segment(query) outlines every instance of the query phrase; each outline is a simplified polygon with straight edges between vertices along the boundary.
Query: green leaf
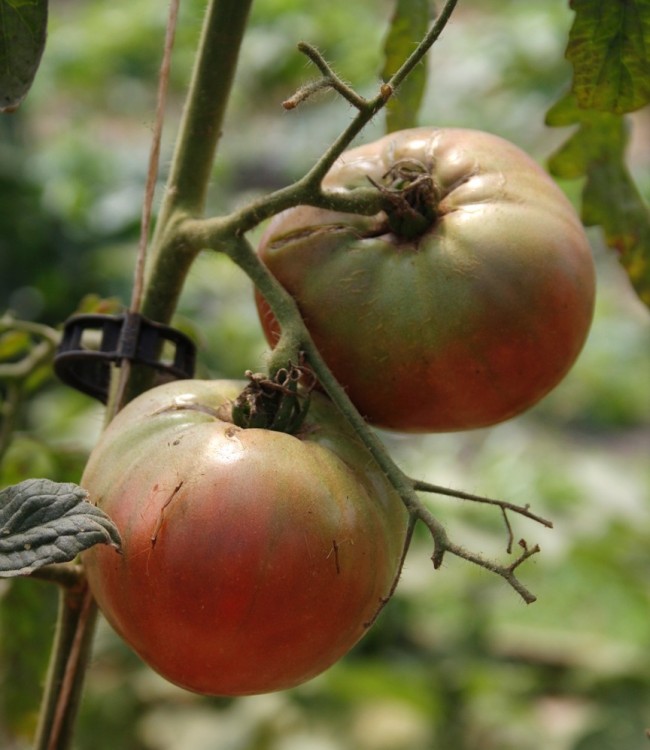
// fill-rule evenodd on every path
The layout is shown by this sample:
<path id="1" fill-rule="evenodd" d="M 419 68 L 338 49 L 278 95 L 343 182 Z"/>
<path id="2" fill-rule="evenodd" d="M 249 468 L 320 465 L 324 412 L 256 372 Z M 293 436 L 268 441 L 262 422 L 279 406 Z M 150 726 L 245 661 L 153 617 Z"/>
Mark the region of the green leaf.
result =
<path id="1" fill-rule="evenodd" d="M 547 114 L 546 123 L 553 126 L 579 125 L 578 129 L 549 160 L 550 171 L 557 177 L 571 179 L 586 177 L 582 198 L 582 219 L 586 226 L 600 225 L 603 229 L 607 245 L 618 252 L 620 260 L 641 300 L 650 307 L 650 213 L 634 183 L 625 163 L 625 152 L 628 140 L 625 118 L 610 113 L 581 109 L 573 95 L 569 94 L 552 107 Z"/>
<path id="2" fill-rule="evenodd" d="M 88 502 L 86 491 L 73 483 L 56 483 L 46 479 L 29 479 L 0 491 L 0 577 L 27 575 L 39 568 L 49 564 L 67 562 L 75 558 L 78 553 L 98 543 L 110 544 L 118 549 L 120 542 L 119 533 L 105 513 Z"/>
<path id="3" fill-rule="evenodd" d="M 0 0 L 0 112 L 13 111 L 19 106 L 31 86 L 37 71 L 45 45 L 46 38 L 48 6 L 47 0 Z"/>
<path id="4" fill-rule="evenodd" d="M 641 108 L 650 101 L 650 0 L 572 0 L 572 7 L 577 13 L 571 30 L 566 55 L 574 67 L 573 91 L 581 107 L 622 114 Z"/>
<path id="5" fill-rule="evenodd" d="M 414 50 L 426 33 L 430 18 L 430 0 L 397 0 L 388 35 L 384 46 L 385 62 L 381 75 L 384 81 L 388 81 L 397 71 Z M 394 96 L 387 102 L 386 113 L 387 132 L 392 132 L 417 125 L 418 114 L 426 87 L 427 69 L 425 63 L 420 63 L 405 79 Z"/>
<path id="6" fill-rule="evenodd" d="M 23 356 L 29 349 L 31 342 L 29 335 L 23 331 L 10 331 L 4 333 L 0 333 L 0 361 L 11 361 L 15 359 L 19 356 Z"/>

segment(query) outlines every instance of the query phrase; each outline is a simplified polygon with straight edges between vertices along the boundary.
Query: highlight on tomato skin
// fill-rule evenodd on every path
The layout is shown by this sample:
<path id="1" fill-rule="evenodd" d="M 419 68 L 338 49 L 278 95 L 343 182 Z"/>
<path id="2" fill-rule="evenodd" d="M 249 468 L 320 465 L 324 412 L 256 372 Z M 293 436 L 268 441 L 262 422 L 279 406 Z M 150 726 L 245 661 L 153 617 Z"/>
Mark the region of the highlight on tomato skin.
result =
<path id="1" fill-rule="evenodd" d="M 292 294 L 324 359 L 364 417 L 377 426 L 408 432 L 454 431 L 486 427 L 514 417 L 533 406 L 565 377 L 582 349 L 592 321 L 595 292 L 595 271 L 588 240 L 573 207 L 553 180 L 524 151 L 495 135 L 466 129 L 417 128 L 394 133 L 344 153 L 325 177 L 323 188 L 343 192 L 366 186 L 370 180 L 393 197 L 411 180 L 429 186 L 413 200 L 406 192 L 404 210 L 369 217 L 301 206 L 282 212 L 271 221 L 260 242 L 258 255 L 282 285 Z M 256 292 L 258 312 L 268 343 L 276 344 L 280 330 L 266 301 Z M 410 221 L 411 209 L 428 218 L 425 231 L 399 233 L 405 221 Z"/>
<path id="2" fill-rule="evenodd" d="M 313 678 L 346 654 L 368 629 L 389 596 L 397 576 L 406 537 L 407 515 L 401 500 L 352 431 L 324 396 L 314 393 L 307 419 L 298 435 L 234 426 L 227 418 L 230 404 L 246 384 L 233 381 L 178 381 L 152 389 L 128 404 L 112 421 L 92 453 L 82 481 L 92 500 L 106 511 L 119 528 L 123 542 L 121 555 L 98 545 L 82 554 L 90 587 L 106 619 L 143 660 L 168 680 L 188 690 L 211 695 L 236 696 L 286 689 Z"/>

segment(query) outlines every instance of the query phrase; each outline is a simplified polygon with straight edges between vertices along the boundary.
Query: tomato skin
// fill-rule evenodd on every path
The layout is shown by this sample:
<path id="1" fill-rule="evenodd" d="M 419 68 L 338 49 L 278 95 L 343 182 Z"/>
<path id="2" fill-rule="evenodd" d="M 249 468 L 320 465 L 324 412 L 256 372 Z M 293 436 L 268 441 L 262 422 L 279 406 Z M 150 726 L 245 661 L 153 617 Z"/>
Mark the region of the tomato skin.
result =
<path id="1" fill-rule="evenodd" d="M 272 220 L 260 242 L 259 257 L 296 300 L 310 332 L 324 358 L 361 413 L 377 426 L 404 431 L 449 431 L 485 427 L 508 419 L 530 408 L 560 382 L 575 361 L 586 339 L 593 313 L 595 278 L 592 255 L 582 226 L 571 205 L 549 176 L 526 153 L 499 137 L 473 130 L 418 128 L 393 134 L 345 153 L 327 174 L 322 186 L 341 192 L 368 185 L 369 176 L 376 182 L 400 159 L 418 159 L 430 171 L 439 189 L 438 220 L 428 232 L 413 241 L 398 237 L 386 227 L 384 214 L 369 217 L 301 206 L 285 211 Z M 266 338 L 273 346 L 279 337 L 278 326 L 264 298 L 255 295 Z"/>
<path id="2" fill-rule="evenodd" d="M 203 694 L 244 695 L 288 688 L 312 678 L 344 655 L 362 636 L 395 582 L 405 538 L 407 515 L 401 501 L 353 433 L 325 398 L 316 393 L 304 429 L 298 437 L 259 429 L 242 429 L 207 412 L 233 400 L 246 384 L 229 381 L 179 381 L 152 389 L 129 404 L 111 423 L 92 454 L 81 483 L 118 526 L 124 543 L 121 555 L 106 546 L 95 546 L 82 555 L 90 586 L 102 612 L 115 629 L 149 665 L 173 683 Z M 177 408 L 198 405 L 202 410 Z"/>

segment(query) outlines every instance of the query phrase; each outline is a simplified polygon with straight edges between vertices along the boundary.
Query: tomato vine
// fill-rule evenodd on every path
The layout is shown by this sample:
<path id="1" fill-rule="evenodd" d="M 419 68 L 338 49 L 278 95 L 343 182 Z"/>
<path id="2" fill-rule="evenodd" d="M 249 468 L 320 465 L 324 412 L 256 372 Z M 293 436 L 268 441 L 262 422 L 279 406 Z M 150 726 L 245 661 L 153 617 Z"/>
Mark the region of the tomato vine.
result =
<path id="1" fill-rule="evenodd" d="M 345 84 L 315 48 L 303 42 L 298 47 L 322 74 L 320 79 L 303 87 L 283 104 L 292 110 L 318 90 L 330 87 L 357 110 L 356 116 L 306 174 L 295 183 L 263 197 L 228 215 L 204 218 L 202 214 L 241 44 L 253 0 L 210 0 L 206 13 L 202 36 L 161 209 L 151 247 L 144 284 L 133 298 L 143 315 L 162 323 L 169 322 L 174 312 L 189 269 L 201 250 L 211 250 L 228 255 L 248 276 L 265 297 L 282 328 L 282 339 L 268 360 L 270 375 L 305 357 L 327 394 L 352 426 L 400 496 L 410 515 L 409 536 L 418 520 L 428 528 L 433 541 L 433 566 L 439 568 L 448 552 L 502 576 L 527 603 L 536 599 L 517 577 L 518 566 L 540 549 L 520 541 L 521 553 L 512 563 L 498 563 L 471 552 L 453 542 L 442 524 L 424 504 L 417 493 L 435 493 L 463 500 L 493 505 L 500 509 L 506 522 L 509 552 L 514 540 L 507 513 L 516 513 L 549 527 L 552 523 L 531 512 L 530 508 L 433 485 L 409 477 L 395 464 L 375 432 L 368 426 L 327 367 L 303 323 L 295 302 L 261 263 L 245 234 L 283 209 L 301 204 L 371 215 L 380 211 L 391 199 L 371 186 L 345 194 L 324 190 L 320 184 L 333 163 L 382 108 L 439 37 L 449 20 L 458 0 L 448 0 L 428 32 L 390 80 L 383 82 L 374 98 L 366 99 Z M 63 750 L 68 747 L 77 707 L 97 609 L 88 590 L 75 579 L 73 587 L 64 585 L 62 614 L 37 743 L 38 750 Z M 124 383 L 124 399 L 130 400 L 147 387 L 147 381 L 136 368 Z M 114 396 L 107 413 L 118 410 L 120 398 Z M 222 29 L 228 28 L 227 44 Z"/>

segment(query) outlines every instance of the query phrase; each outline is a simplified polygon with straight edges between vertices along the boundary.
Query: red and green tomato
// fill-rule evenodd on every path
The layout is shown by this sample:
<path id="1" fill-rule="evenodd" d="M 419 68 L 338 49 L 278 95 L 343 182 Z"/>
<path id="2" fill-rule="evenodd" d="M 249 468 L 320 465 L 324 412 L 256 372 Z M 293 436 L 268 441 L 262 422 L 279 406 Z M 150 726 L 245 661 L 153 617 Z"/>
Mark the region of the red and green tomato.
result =
<path id="1" fill-rule="evenodd" d="M 130 403 L 113 420 L 92 453 L 81 483 L 91 497 L 115 522 L 123 539 L 121 555 L 106 546 L 95 546 L 82 555 L 90 587 L 104 615 L 126 642 L 154 669 L 175 684 L 204 694 L 243 695 L 290 688 L 320 673 L 349 651 L 367 630 L 384 603 L 397 576 L 406 535 L 407 515 L 400 499 L 358 439 L 324 396 L 314 393 L 306 422 L 297 436 L 260 429 L 242 429 L 229 422 L 230 404 L 246 384 L 229 381 L 185 381 L 155 387 Z"/>
<path id="2" fill-rule="evenodd" d="M 584 230 L 569 201 L 544 170 L 519 148 L 496 136 L 474 130 L 421 128 L 398 132 L 344 153 L 326 176 L 322 186 L 341 195 L 381 181 L 401 165 L 416 166 L 430 176 L 432 189 L 427 209 L 434 218 L 425 232 L 410 238 L 400 234 L 385 213 L 368 216 L 305 206 L 290 209 L 273 218 L 260 243 L 259 255 L 268 268 L 296 300 L 308 328 L 323 357 L 362 414 L 375 425 L 403 431 L 449 431 L 484 427 L 510 418 L 533 406 L 563 379 L 581 351 L 591 324 L 595 292 L 594 265 Z M 257 302 L 266 337 L 274 345 L 279 336 L 278 325 L 265 300 L 258 293 Z"/>

